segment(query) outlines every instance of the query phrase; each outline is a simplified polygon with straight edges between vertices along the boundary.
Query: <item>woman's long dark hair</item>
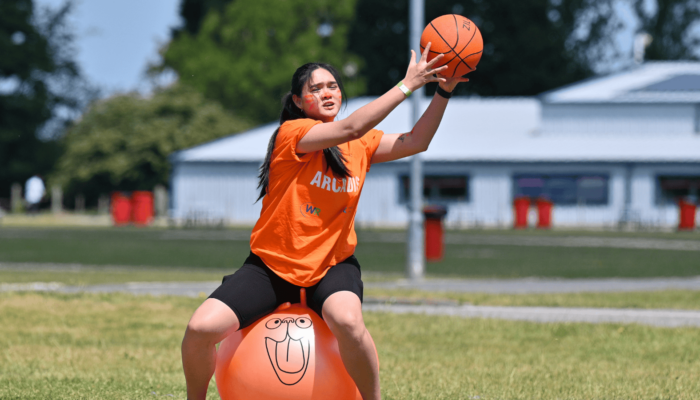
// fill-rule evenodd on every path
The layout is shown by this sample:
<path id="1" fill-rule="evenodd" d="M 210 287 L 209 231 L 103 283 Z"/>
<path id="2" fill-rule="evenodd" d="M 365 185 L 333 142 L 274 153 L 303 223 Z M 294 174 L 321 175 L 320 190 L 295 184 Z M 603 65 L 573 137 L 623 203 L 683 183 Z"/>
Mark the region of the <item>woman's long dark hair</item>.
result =
<path id="1" fill-rule="evenodd" d="M 301 98 L 302 94 L 302 90 L 311 76 L 314 70 L 322 68 L 330 72 L 335 79 L 341 92 L 342 100 L 342 104 L 346 105 L 346 98 L 344 89 L 339 72 L 333 66 L 323 63 L 307 63 L 296 70 L 292 78 L 291 89 L 282 99 L 283 108 L 280 117 L 280 125 L 287 121 L 297 119 L 306 118 L 304 111 L 297 107 L 293 101 L 293 94 Z M 345 164 L 347 161 L 338 147 L 334 146 L 323 150 L 326 163 L 326 170 L 331 169 L 334 175 L 342 178 L 346 178 L 350 176 L 350 172 Z M 257 202 L 267 194 L 267 189 L 269 182 L 269 172 L 272 159 L 272 155 L 279 130 L 278 127 L 271 137 L 269 142 L 266 156 L 264 162 L 260 167 L 258 188 L 260 192 Z"/>

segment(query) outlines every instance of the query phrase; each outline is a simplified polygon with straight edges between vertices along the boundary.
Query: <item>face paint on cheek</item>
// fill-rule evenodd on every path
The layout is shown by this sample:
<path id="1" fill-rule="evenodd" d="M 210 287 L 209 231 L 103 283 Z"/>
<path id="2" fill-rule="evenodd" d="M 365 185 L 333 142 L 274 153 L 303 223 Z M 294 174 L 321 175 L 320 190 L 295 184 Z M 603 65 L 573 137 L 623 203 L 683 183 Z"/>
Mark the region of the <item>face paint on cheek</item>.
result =
<path id="1" fill-rule="evenodd" d="M 309 110 L 313 110 L 315 106 L 315 101 L 316 103 L 314 96 L 310 94 L 304 96 L 304 100 Z"/>
<path id="2" fill-rule="evenodd" d="M 336 88 L 334 91 L 334 95 L 342 102 L 342 94 L 339 88 Z"/>

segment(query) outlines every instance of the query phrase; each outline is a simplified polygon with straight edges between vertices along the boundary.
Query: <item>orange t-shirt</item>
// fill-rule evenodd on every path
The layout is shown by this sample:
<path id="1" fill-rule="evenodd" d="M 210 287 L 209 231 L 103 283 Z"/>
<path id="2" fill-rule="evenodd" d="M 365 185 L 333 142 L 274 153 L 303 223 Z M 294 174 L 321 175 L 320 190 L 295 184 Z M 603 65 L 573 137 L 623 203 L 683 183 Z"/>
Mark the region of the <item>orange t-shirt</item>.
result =
<path id="1" fill-rule="evenodd" d="M 354 225 L 356 210 L 366 174 L 370 168 L 370 161 L 380 142 L 383 132 L 373 129 L 359 139 L 338 145 L 347 161 L 346 165 L 350 172 L 350 178 L 336 179 L 330 169 L 326 170 L 325 158 L 322 150 L 300 155 L 296 152 L 297 143 L 312 127 L 323 122 L 311 119 L 298 119 L 282 123 L 276 139 L 269 174 L 267 193 L 263 200 L 261 215 L 253 230 L 250 243 L 252 252 L 260 257 L 270 269 L 287 281 L 298 286 L 308 287 L 317 283 L 326 273 L 328 269 L 352 255 L 357 243 Z"/>

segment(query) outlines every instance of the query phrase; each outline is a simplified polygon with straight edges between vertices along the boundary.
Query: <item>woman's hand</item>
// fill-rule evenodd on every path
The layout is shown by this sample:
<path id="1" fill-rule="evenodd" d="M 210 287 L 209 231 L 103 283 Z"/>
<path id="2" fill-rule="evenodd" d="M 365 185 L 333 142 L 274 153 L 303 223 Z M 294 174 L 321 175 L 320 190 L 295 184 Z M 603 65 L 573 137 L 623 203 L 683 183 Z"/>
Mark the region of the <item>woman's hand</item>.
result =
<path id="1" fill-rule="evenodd" d="M 444 90 L 448 92 L 452 92 L 454 90 L 458 83 L 463 82 L 468 82 L 469 80 L 468 78 L 462 77 L 449 77 L 442 75 L 437 75 L 441 78 L 444 78 L 444 81 L 439 82 L 439 86 Z"/>
<path id="2" fill-rule="evenodd" d="M 406 75 L 402 82 L 406 86 L 412 91 L 414 91 L 422 87 L 429 82 L 440 82 L 441 84 L 446 82 L 446 77 L 434 76 L 447 69 L 447 66 L 443 66 L 435 69 L 431 68 L 445 55 L 440 54 L 429 62 L 426 60 L 432 43 L 428 43 L 419 61 L 416 62 L 416 53 L 411 49 L 411 58 Z"/>

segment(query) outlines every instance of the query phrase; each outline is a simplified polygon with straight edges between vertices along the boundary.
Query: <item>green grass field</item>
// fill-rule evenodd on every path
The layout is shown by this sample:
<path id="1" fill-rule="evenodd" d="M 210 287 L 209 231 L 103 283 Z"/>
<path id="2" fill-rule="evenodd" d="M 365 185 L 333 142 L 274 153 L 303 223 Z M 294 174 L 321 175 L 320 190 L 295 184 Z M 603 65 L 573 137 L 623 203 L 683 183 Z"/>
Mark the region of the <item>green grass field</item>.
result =
<path id="1" fill-rule="evenodd" d="M 700 348 L 697 341 L 699 329 L 672 329 L 610 324 L 541 324 L 506 321 L 366 313 L 366 323 L 378 347 L 384 399 L 694 399 L 700 391 Z M 201 300 L 171 297 L 137 297 L 119 294 L 103 295 L 68 295 L 25 293 L 2 293 L 0 301 L 0 399 L 123 399 L 184 398 L 184 379 L 181 372 L 179 346 L 186 322 Z M 213 383 L 208 398 L 218 399 Z"/>
<path id="2" fill-rule="evenodd" d="M 245 237 L 246 230 L 204 231 L 193 231 L 154 229 L 62 229 L 0 228 L 0 262 L 76 263 L 80 264 L 164 267 L 183 267 L 224 270 L 240 267 L 249 251 L 248 242 L 244 240 L 227 240 L 216 237 L 234 234 Z M 432 276 L 453 276 L 483 278 L 528 277 L 532 276 L 576 278 L 583 277 L 623 277 L 690 276 L 700 275 L 700 252 L 644 249 L 590 248 L 500 245 L 446 245 L 444 261 L 427 264 L 427 275 Z M 364 240 L 361 230 L 356 254 L 365 272 L 399 274 L 405 272 L 405 243 L 388 243 Z M 489 235 L 542 237 L 568 235 L 596 237 L 617 237 L 698 240 L 700 236 L 696 233 L 683 234 L 598 232 L 514 231 L 469 231 L 452 233 L 459 235 Z M 180 239 L 175 234 L 185 234 Z M 186 237 L 193 234 L 196 239 Z"/>
<path id="3" fill-rule="evenodd" d="M 697 343 L 699 329 L 610 324 L 542 324 L 508 321 L 368 313 L 364 317 L 380 353 L 383 399 L 694 399 L 700 391 L 700 347 Z M 186 323 L 202 299 L 175 297 L 137 297 L 124 294 L 73 294 L 0 292 L 0 399 L 123 399 L 186 398 L 178 348 Z M 249 252 L 244 230 L 198 231 L 155 229 L 0 228 L 0 262 L 11 263 L 0 268 L 0 283 L 57 282 L 69 285 L 155 281 L 217 281 L 238 267 Z M 700 252 L 660 250 L 499 245 L 447 245 L 445 260 L 427 265 L 428 277 L 504 278 L 509 277 L 609 277 L 700 276 Z M 447 299 L 479 305 L 660 308 L 700 309 L 700 292 L 684 291 L 502 295 L 478 293 L 445 293 L 367 288 L 364 295 L 382 298 Z M 405 259 L 405 244 L 367 240 L 378 232 L 359 233 L 358 253 L 366 281 L 402 278 Z M 584 236 L 598 238 L 617 237 L 686 240 L 700 240 L 700 234 L 522 231 L 454 231 L 452 235 L 498 235 L 504 237 Z M 208 399 L 219 398 L 212 382 Z"/>

